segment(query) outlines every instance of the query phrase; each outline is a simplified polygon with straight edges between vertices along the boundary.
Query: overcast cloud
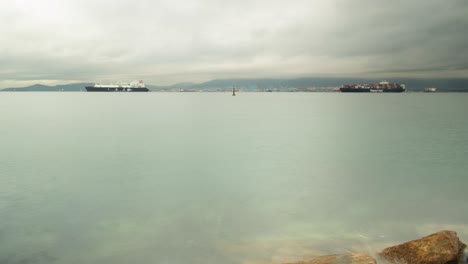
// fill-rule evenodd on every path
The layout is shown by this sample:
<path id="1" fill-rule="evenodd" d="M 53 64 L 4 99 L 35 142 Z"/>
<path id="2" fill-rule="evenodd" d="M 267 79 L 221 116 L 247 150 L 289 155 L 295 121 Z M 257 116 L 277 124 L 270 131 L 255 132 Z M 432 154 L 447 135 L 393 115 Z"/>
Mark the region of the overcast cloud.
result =
<path id="1" fill-rule="evenodd" d="M 38 83 L 51 84 L 78 82 L 145 80 L 149 84 L 164 84 L 225 78 L 296 77 L 307 76 L 404 77 L 468 77 L 468 0 L 395 0 L 389 1 L 377 0 L 196 0 L 15 0 L 0 2 L 0 88 Z"/>

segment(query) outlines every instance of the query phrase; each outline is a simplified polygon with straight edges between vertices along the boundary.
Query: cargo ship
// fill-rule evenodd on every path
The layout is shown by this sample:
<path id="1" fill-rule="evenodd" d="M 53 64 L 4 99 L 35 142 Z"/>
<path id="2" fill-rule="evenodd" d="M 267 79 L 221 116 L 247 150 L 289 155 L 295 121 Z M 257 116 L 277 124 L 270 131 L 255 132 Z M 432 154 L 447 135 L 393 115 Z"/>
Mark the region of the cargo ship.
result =
<path id="1" fill-rule="evenodd" d="M 342 92 L 377 92 L 375 93 L 382 92 L 402 92 L 406 91 L 405 85 L 403 84 L 391 83 L 387 81 L 383 81 L 376 84 L 347 84 L 343 85 L 338 89 Z"/>
<path id="2" fill-rule="evenodd" d="M 129 83 L 119 84 L 95 84 L 92 86 L 87 86 L 85 87 L 88 92 L 148 92 L 149 90 L 141 80 L 139 81 L 134 81 Z"/>

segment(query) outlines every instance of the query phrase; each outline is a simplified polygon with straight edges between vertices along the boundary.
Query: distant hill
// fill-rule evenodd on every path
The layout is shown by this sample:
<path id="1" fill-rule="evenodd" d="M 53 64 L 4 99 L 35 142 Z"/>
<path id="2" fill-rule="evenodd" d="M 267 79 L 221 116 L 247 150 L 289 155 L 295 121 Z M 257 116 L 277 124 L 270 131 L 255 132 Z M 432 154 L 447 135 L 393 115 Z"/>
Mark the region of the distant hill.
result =
<path id="1" fill-rule="evenodd" d="M 288 91 L 315 90 L 325 90 L 317 88 L 327 88 L 331 89 L 339 87 L 343 84 L 351 84 L 374 83 L 382 81 L 382 79 L 356 78 L 345 78 L 311 77 L 309 78 L 279 79 L 223 79 L 213 80 L 202 83 L 187 83 L 177 84 L 170 86 L 149 86 L 150 89 L 157 91 L 177 91 L 204 90 L 219 91 L 232 89 L 232 87 L 247 91 L 262 91 L 267 90 Z M 409 91 L 422 91 L 426 88 L 431 87 L 435 87 L 440 91 L 468 91 L 468 79 L 426 79 L 404 78 L 393 78 L 388 80 L 392 82 L 401 83 L 405 84 Z"/>
<path id="2" fill-rule="evenodd" d="M 201 83 L 183 83 L 167 86 L 146 85 L 150 90 L 155 91 L 180 92 L 181 91 L 224 91 L 232 89 L 232 87 L 245 91 L 265 91 L 269 90 L 276 91 L 322 91 L 331 90 L 344 84 L 376 83 L 383 79 L 349 78 L 309 77 L 311 78 L 277 79 L 219 79 Z M 429 87 L 435 87 L 440 91 L 463 91 L 468 92 L 468 78 L 434 79 L 398 78 L 392 78 L 388 81 L 405 84 L 409 91 L 421 91 Z M 0 91 L 85 91 L 84 87 L 93 83 L 76 83 L 72 84 L 51 86 L 37 84 L 31 86 L 15 88 L 7 88 Z"/>
<path id="3" fill-rule="evenodd" d="M 76 83 L 74 84 L 58 85 L 54 86 L 50 86 L 38 84 L 33 85 L 24 87 L 11 88 L 7 88 L 0 91 L 83 91 L 86 89 L 83 87 L 90 85 L 94 85 L 91 83 Z"/>

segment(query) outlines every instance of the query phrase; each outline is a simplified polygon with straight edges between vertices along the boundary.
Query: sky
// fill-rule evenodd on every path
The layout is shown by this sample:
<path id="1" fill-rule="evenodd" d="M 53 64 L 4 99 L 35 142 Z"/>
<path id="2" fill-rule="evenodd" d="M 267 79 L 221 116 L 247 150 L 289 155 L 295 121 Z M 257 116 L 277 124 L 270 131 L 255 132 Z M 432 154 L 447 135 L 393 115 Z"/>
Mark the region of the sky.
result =
<path id="1" fill-rule="evenodd" d="M 56 0 L 15 0 L 0 2 L 0 88 L 23 86 L 37 83 L 50 85 L 83 82 L 117 82 L 139 80 L 155 85 L 165 85 L 183 82 L 201 82 L 214 79 L 235 78 L 356 77 L 406 77 L 427 78 L 468 77 L 468 0 L 287 0 Z"/>

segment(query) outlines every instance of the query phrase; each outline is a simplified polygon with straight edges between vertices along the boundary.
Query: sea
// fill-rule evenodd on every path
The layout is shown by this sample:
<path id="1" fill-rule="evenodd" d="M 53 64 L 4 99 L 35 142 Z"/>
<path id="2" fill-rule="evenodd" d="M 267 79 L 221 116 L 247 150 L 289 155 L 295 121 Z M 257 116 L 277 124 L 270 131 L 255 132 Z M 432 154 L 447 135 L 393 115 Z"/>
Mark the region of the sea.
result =
<path id="1" fill-rule="evenodd" d="M 129 263 L 184 264 L 223 264 L 282 263 L 304 260 L 317 255 L 356 252 L 376 256 L 383 248 L 444 230 L 455 230 L 462 241 L 468 242 L 468 94 L 454 93 L 347 94 L 339 93 L 238 93 L 235 97 L 228 93 L 158 93 L 2 92 L 0 96 L 0 264 L 125 264 Z"/>

